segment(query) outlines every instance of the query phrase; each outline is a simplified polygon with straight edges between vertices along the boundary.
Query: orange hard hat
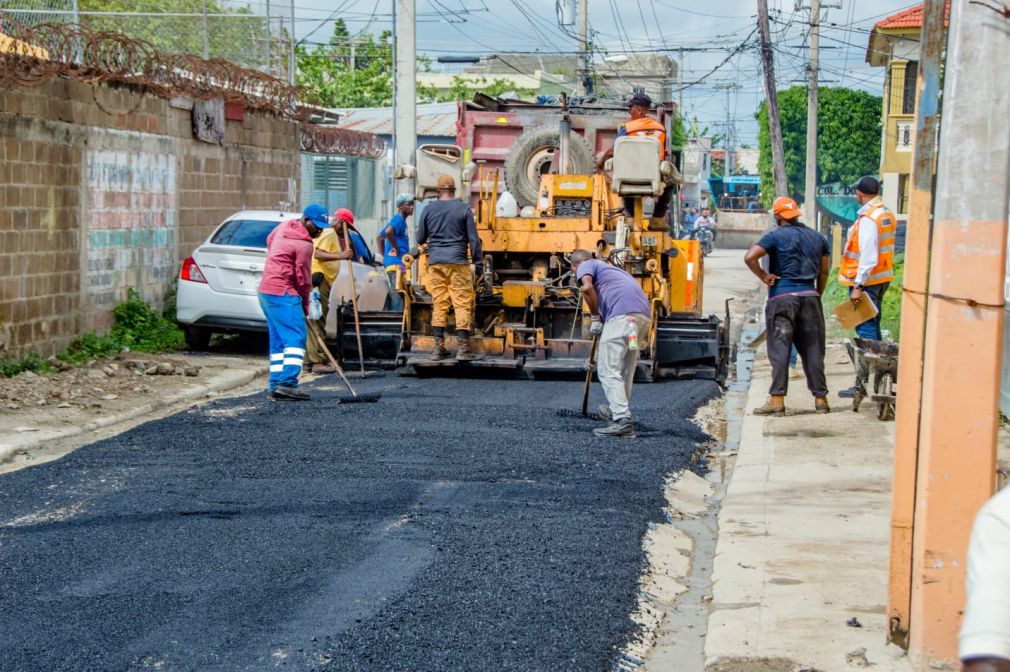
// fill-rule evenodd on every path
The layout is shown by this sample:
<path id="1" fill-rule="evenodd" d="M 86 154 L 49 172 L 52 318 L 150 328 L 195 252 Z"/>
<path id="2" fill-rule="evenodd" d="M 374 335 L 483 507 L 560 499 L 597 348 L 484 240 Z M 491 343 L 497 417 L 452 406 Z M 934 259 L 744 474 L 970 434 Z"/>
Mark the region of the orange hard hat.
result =
<path id="1" fill-rule="evenodd" d="M 787 197 L 779 197 L 773 202 L 772 213 L 786 219 L 793 219 L 802 215 L 802 213 L 794 199 Z"/>

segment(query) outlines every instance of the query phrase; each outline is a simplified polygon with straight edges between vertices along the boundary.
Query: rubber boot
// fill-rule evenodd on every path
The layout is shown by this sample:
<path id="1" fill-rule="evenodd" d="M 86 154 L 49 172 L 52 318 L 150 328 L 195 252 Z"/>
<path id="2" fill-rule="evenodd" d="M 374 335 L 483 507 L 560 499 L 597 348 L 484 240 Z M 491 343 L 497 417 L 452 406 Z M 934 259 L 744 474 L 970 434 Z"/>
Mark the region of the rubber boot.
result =
<path id="1" fill-rule="evenodd" d="M 483 357 L 473 351 L 470 336 L 470 332 L 466 330 L 457 330 L 457 338 L 459 345 L 456 356 L 456 360 L 461 362 L 478 360 Z"/>
<path id="2" fill-rule="evenodd" d="M 818 414 L 825 414 L 830 413 L 830 408 L 826 397 L 815 397 L 815 412 Z"/>
<path id="3" fill-rule="evenodd" d="M 784 396 L 776 395 L 771 395 L 763 406 L 754 409 L 753 414 L 756 415 L 769 415 L 780 416 L 785 414 Z"/>

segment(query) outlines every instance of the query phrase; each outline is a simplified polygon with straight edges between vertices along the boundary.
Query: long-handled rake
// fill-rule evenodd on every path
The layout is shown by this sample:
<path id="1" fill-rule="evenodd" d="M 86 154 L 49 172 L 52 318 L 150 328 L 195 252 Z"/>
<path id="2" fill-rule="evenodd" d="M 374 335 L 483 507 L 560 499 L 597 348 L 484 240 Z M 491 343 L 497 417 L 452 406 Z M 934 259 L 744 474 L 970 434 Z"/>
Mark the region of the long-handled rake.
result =
<path id="1" fill-rule="evenodd" d="M 318 348 L 322 350 L 326 356 L 331 366 L 335 368 L 351 395 L 352 396 L 341 396 L 337 398 L 337 404 L 366 403 L 377 403 L 381 397 L 381 393 L 368 393 L 360 394 L 356 392 L 349 382 L 343 369 L 333 356 L 325 343 L 325 339 L 316 331 L 320 328 L 314 322 L 308 321 L 309 328 L 308 329 L 309 336 L 313 339 Z"/>

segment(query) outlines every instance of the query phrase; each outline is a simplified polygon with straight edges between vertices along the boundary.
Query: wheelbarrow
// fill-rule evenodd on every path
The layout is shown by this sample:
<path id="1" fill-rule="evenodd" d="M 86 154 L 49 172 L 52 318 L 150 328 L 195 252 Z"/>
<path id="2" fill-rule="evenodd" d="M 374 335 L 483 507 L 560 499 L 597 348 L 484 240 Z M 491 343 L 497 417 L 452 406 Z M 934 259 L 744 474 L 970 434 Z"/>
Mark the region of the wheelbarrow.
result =
<path id="1" fill-rule="evenodd" d="M 867 399 L 877 405 L 877 418 L 882 421 L 894 420 L 895 415 L 897 388 L 898 347 L 896 343 L 866 339 L 854 338 L 848 346 L 849 353 L 857 373 L 857 382 L 852 405 L 852 411 L 857 412 L 862 402 Z M 872 377 L 873 394 L 869 394 L 862 380 L 869 381 Z"/>

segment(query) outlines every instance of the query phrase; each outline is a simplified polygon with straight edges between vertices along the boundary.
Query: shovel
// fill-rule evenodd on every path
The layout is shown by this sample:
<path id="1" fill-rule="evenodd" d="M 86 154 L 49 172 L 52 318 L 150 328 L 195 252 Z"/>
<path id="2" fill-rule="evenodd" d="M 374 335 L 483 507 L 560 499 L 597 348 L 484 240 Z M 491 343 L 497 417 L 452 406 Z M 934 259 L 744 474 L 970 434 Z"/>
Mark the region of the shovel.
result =
<path id="1" fill-rule="evenodd" d="M 593 376 L 595 369 L 596 359 L 599 337 L 594 335 L 591 347 L 590 357 L 584 387 L 582 407 L 582 417 L 589 417 L 588 409 L 590 390 Z"/>

